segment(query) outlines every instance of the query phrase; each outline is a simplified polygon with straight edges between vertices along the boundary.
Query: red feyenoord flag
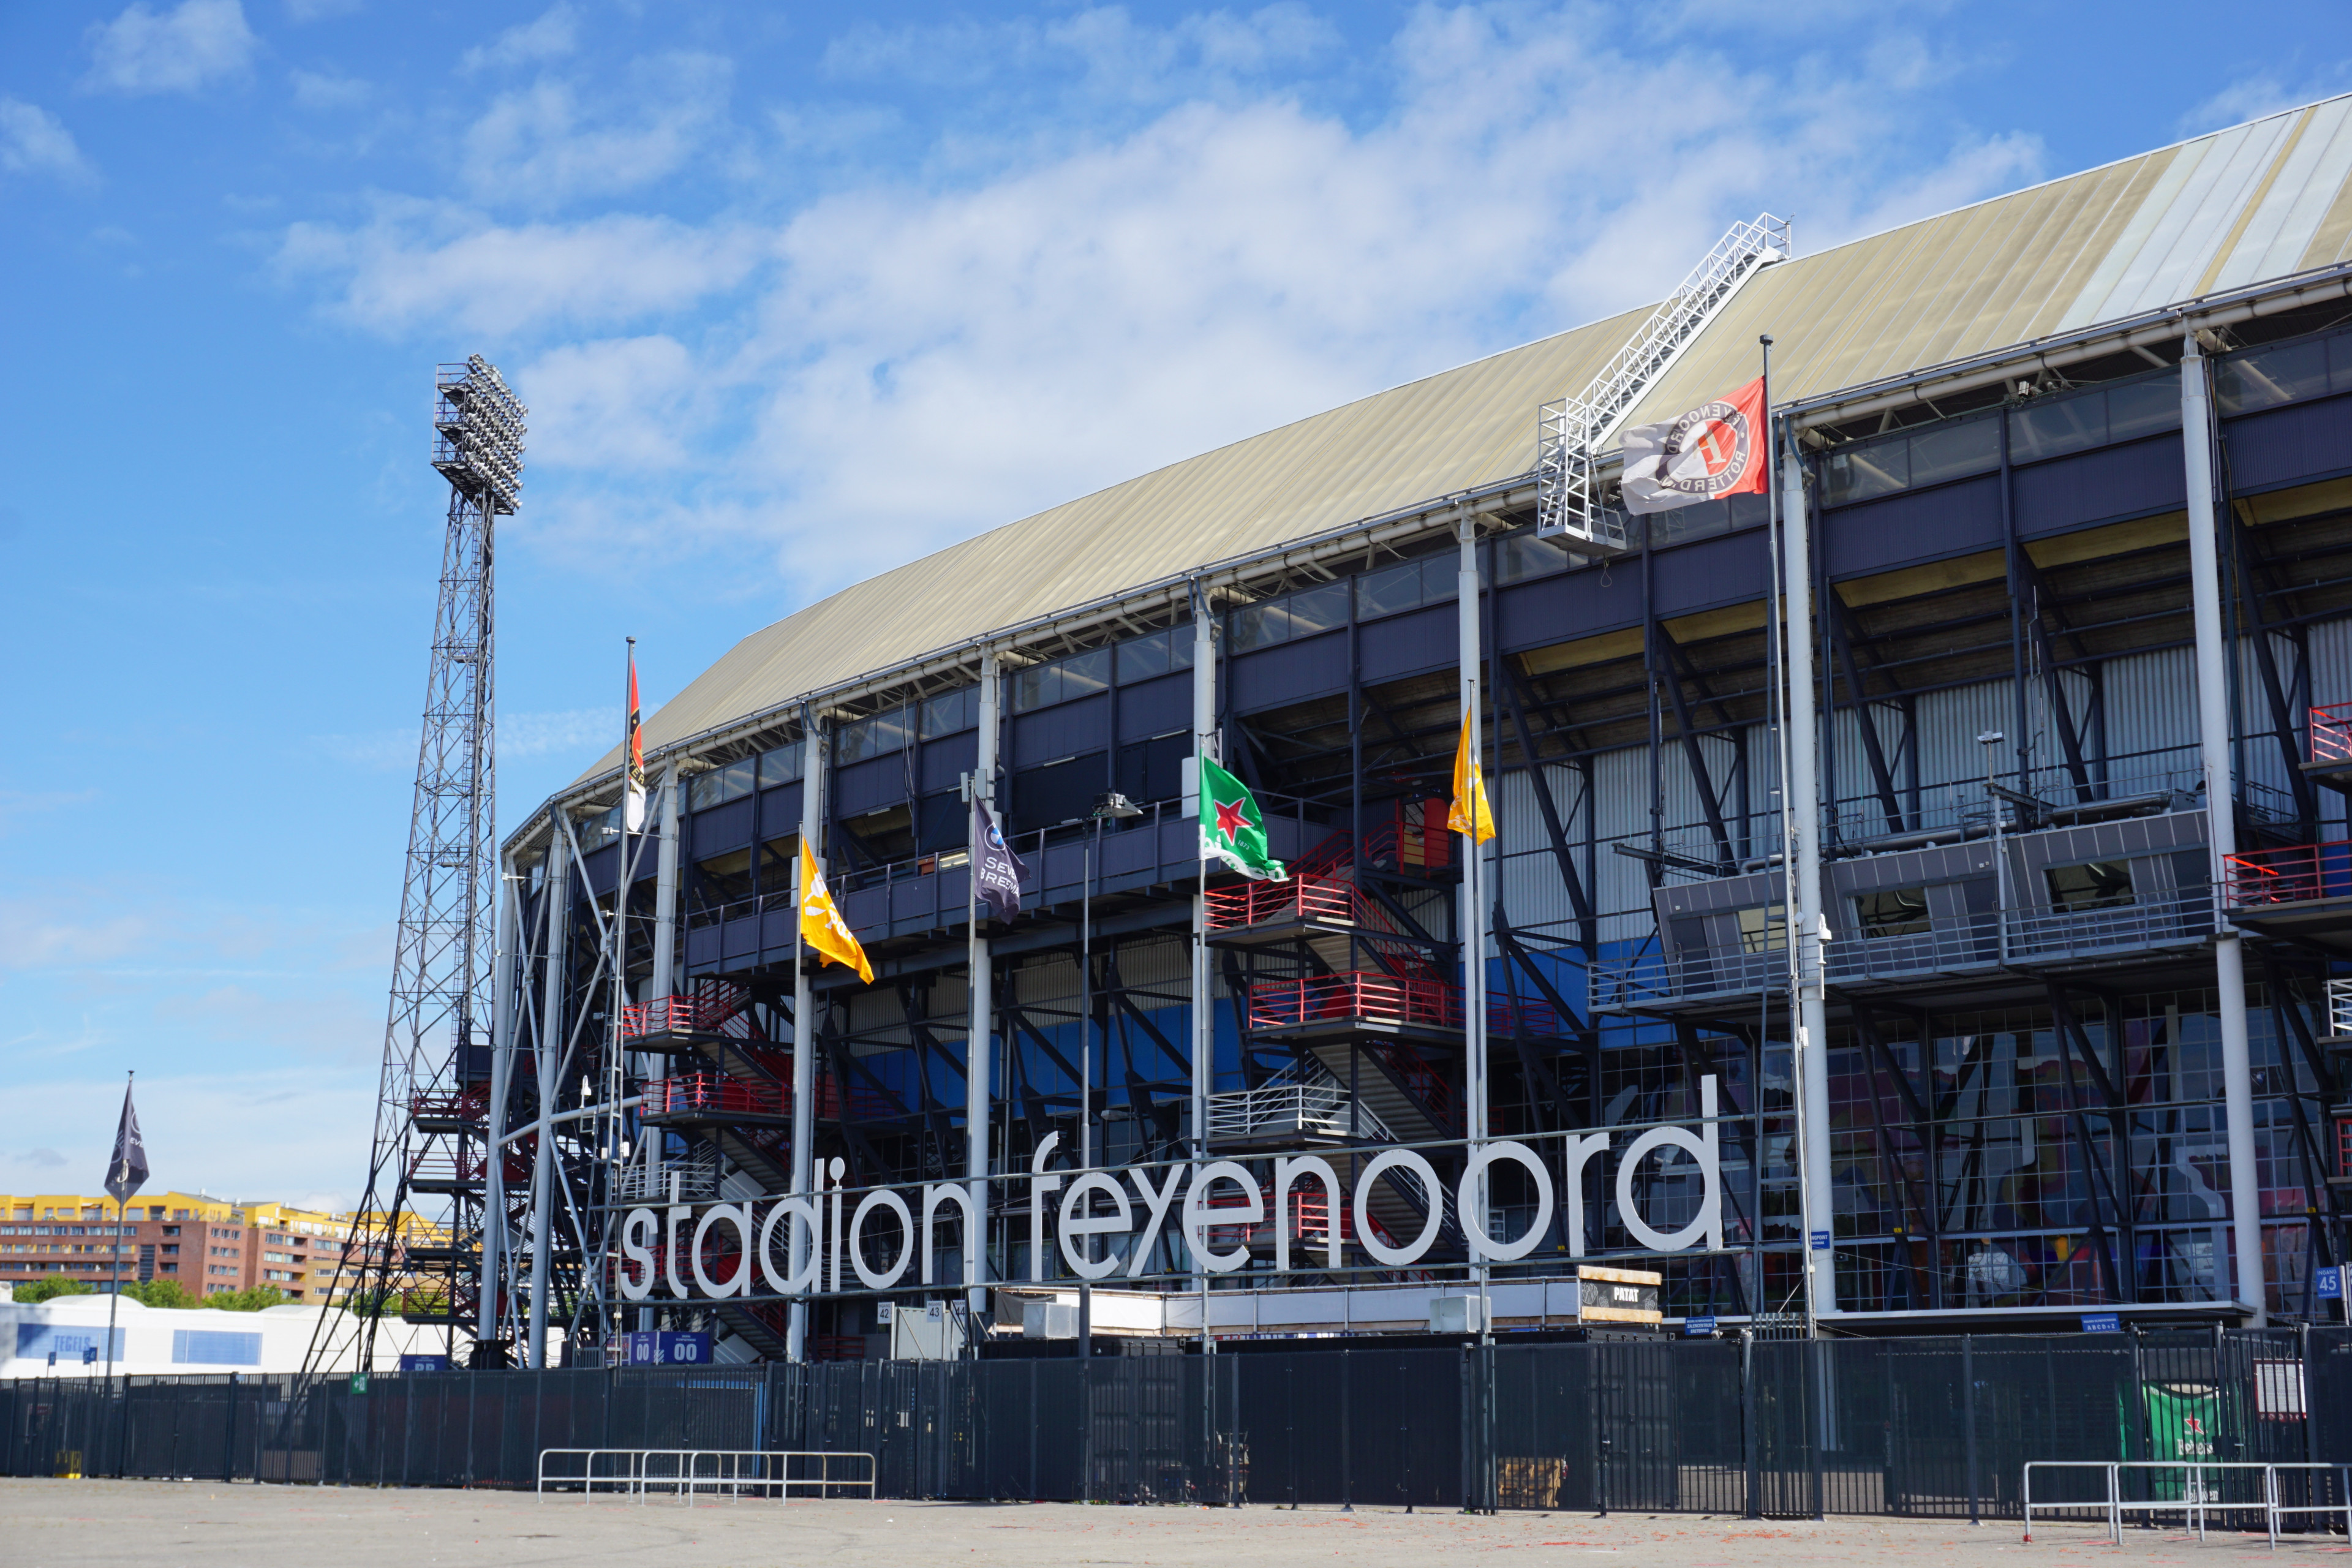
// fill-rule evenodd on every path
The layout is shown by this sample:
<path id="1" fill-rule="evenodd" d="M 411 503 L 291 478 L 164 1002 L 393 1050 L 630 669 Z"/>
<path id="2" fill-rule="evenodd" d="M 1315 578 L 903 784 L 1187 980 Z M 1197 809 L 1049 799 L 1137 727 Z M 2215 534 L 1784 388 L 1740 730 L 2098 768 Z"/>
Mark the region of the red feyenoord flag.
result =
<path id="1" fill-rule="evenodd" d="M 1627 511 L 1637 514 L 1661 511 L 1734 495 L 1765 493 L 1768 469 L 1764 381 L 1760 377 L 1724 398 L 1702 405 L 1668 422 L 1628 427 L 1622 437 L 1624 460 L 1622 485 Z"/>
<path id="2" fill-rule="evenodd" d="M 626 762 L 626 788 L 625 818 L 627 830 L 635 833 L 643 829 L 646 818 L 646 773 L 641 731 L 641 713 L 633 647 L 628 657 L 628 689 L 626 712 L 627 753 Z"/>

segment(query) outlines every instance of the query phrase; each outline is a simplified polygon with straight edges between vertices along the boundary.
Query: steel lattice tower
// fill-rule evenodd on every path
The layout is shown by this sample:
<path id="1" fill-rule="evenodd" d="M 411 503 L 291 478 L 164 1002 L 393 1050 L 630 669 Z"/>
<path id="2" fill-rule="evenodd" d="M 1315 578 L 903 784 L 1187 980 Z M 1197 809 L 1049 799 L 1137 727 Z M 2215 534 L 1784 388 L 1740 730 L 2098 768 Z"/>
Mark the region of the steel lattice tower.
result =
<path id="1" fill-rule="evenodd" d="M 359 1338 L 359 1368 L 371 1366 L 378 1311 L 397 1310 L 407 1321 L 443 1324 L 453 1353 L 459 1325 L 477 1322 L 481 1249 L 494 1026 L 493 977 L 499 889 L 495 837 L 494 535 L 496 516 L 516 510 L 526 413 L 494 368 L 478 355 L 436 369 L 433 464 L 451 486 L 369 1175 L 335 1278 L 338 1291 L 351 1274 L 369 1311 L 343 1317 Z M 313 1366 L 331 1347 L 336 1314 L 326 1314 L 311 1346 Z"/>

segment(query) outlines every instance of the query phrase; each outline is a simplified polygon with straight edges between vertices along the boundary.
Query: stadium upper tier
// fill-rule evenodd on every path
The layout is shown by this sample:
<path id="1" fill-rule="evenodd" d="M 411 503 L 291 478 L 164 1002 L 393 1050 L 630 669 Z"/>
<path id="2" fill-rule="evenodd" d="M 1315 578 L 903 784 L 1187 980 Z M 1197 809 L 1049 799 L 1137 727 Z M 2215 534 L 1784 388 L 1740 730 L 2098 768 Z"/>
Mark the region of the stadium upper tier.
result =
<path id="1" fill-rule="evenodd" d="M 785 708 L 800 700 L 1108 600 L 1181 586 L 1183 574 L 1381 519 L 1532 485 L 1539 405 L 1580 389 L 1650 313 L 1646 306 L 1378 394 L 1049 509 L 851 586 L 748 636 L 646 721 L 649 753 Z M 2168 147 L 1764 268 L 1723 309 L 1640 401 L 1629 422 L 1668 417 L 1753 376 L 1759 332 L 1776 337 L 1774 403 L 1801 403 L 1988 355 L 2023 358 L 2039 343 L 2342 263 L 2352 246 L 2352 97 L 2340 97 Z M 575 781 L 574 790 L 615 772 L 617 747 Z"/>

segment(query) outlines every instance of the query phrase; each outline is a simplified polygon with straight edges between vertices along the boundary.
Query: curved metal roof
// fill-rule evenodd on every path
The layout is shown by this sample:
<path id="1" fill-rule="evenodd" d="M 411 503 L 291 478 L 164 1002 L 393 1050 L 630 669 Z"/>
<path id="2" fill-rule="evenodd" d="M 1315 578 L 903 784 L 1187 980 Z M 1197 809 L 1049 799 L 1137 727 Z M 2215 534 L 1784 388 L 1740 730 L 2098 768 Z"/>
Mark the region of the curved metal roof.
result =
<path id="1" fill-rule="evenodd" d="M 1753 376 L 1759 332 L 1775 335 L 1775 403 L 1801 399 L 2339 261 L 2352 244 L 2352 94 L 2158 150 L 1763 269 L 1729 302 L 1641 402 L 1633 421 L 1668 416 Z M 1649 313 L 1645 307 L 1434 374 L 1165 468 L 1002 527 L 842 590 L 747 637 L 646 721 L 649 750 L 709 731 L 862 675 L 1181 573 L 1528 473 L 1533 464 L 1538 405 L 1580 388 Z M 577 780 L 583 784 L 618 766 L 617 747 Z"/>

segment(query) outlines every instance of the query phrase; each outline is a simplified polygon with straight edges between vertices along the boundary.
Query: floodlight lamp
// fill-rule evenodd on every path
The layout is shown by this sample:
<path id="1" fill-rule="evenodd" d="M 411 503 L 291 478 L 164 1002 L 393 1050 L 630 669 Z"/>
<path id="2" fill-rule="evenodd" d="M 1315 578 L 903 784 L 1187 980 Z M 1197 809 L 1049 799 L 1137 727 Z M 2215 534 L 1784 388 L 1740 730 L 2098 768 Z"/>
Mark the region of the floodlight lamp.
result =
<path id="1" fill-rule="evenodd" d="M 1101 797 L 1091 815 L 1097 819 L 1129 819 L 1140 816 L 1143 811 L 1120 792 L 1110 792 Z"/>
<path id="2" fill-rule="evenodd" d="M 1988 745 L 2000 743 L 2005 740 L 2004 734 L 2000 731 L 1989 730 L 1979 734 L 1976 738 L 1979 743 Z"/>

